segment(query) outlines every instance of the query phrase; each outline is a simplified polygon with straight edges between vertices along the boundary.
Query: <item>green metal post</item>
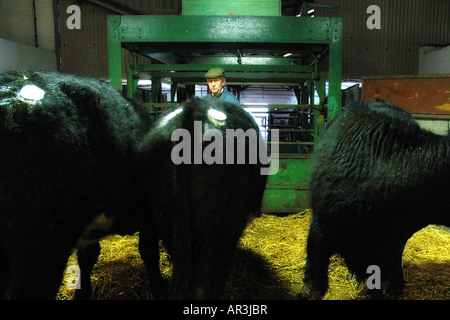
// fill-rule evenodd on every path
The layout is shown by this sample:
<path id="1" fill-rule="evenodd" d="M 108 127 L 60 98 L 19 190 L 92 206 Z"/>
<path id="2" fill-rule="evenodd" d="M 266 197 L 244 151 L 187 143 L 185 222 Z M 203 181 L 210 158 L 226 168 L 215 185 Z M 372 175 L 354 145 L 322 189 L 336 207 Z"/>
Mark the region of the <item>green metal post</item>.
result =
<path id="1" fill-rule="evenodd" d="M 133 98 L 136 92 L 138 84 L 138 82 L 140 78 L 140 74 L 138 70 L 137 69 L 138 62 L 138 58 L 135 54 L 134 59 L 134 63 L 127 71 L 127 96 L 131 98 Z"/>
<path id="2" fill-rule="evenodd" d="M 160 96 L 161 92 L 161 85 L 162 81 L 161 77 L 156 77 L 152 76 L 152 102 L 157 103 L 157 102 L 161 102 Z"/>
<path id="3" fill-rule="evenodd" d="M 118 90 L 122 90 L 122 61 L 121 42 L 119 38 L 119 28 L 121 19 L 120 16 L 108 16 L 107 25 L 108 23 L 108 61 L 109 75 L 110 85 Z"/>
<path id="4" fill-rule="evenodd" d="M 175 96 L 177 92 L 178 84 L 177 82 L 173 82 L 171 86 L 171 100 L 169 101 L 174 102 L 175 100 Z"/>
<path id="5" fill-rule="evenodd" d="M 135 96 L 134 95 L 136 92 L 139 79 L 139 73 L 133 70 L 134 69 L 129 69 L 127 72 L 127 96 L 131 98 Z"/>
<path id="6" fill-rule="evenodd" d="M 312 105 L 313 103 L 314 105 L 314 100 L 315 84 L 313 80 L 309 80 L 307 81 L 308 93 L 308 103 Z"/>
<path id="7" fill-rule="evenodd" d="M 331 38 L 329 58 L 329 78 L 328 109 L 328 121 L 330 122 L 340 113 L 341 103 L 341 92 L 342 70 L 342 19 L 336 19 L 331 22 L 332 33 Z"/>
<path id="8" fill-rule="evenodd" d="M 318 110 L 314 110 L 314 136 L 315 144 L 320 136 L 324 129 L 324 114 Z M 325 79 L 326 77 L 324 73 L 321 73 L 319 79 L 315 81 L 316 90 L 318 94 L 320 100 L 320 104 L 321 106 L 324 101 L 326 96 L 325 87 Z"/>

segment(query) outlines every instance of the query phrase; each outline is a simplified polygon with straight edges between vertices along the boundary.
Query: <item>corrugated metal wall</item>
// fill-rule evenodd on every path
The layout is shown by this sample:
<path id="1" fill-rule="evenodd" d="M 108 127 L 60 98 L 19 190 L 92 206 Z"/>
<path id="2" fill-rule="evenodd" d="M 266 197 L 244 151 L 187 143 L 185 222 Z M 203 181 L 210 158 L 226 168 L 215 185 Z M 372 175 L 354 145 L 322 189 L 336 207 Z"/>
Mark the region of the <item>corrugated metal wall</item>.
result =
<path id="1" fill-rule="evenodd" d="M 108 78 L 108 72 L 107 23 L 107 15 L 118 14 L 118 13 L 90 1 L 58 0 L 59 5 L 57 9 L 59 17 L 60 51 L 60 68 L 62 72 L 71 73 L 99 78 L 101 77 Z M 179 14 L 181 11 L 181 0 L 155 0 L 151 1 L 139 0 L 115 0 L 114 2 L 144 14 Z M 67 28 L 66 22 L 70 15 L 66 13 L 67 9 L 69 5 L 76 5 L 80 7 L 81 11 L 81 29 L 75 29 L 71 30 Z M 123 77 L 126 78 L 126 66 L 133 62 L 133 58 L 129 52 L 123 49 Z M 151 63 L 150 59 L 141 57 L 139 63 Z"/>
<path id="2" fill-rule="evenodd" d="M 99 77 L 107 77 L 107 53 L 106 16 L 112 12 L 86 2 L 81 5 L 74 1 L 60 0 L 58 9 L 59 21 L 60 45 L 60 67 L 62 72 L 71 73 L 88 76 Z M 67 29 L 66 22 L 70 15 L 66 13 L 67 7 L 74 4 L 78 5 L 81 10 L 81 29 Z"/>
<path id="3" fill-rule="evenodd" d="M 384 75 L 417 74 L 419 63 L 419 47 L 426 45 L 445 45 L 450 43 L 450 0 L 315 0 L 316 3 L 338 6 L 338 10 L 330 9 L 316 9 L 315 16 L 336 17 L 342 17 L 344 21 L 343 58 L 343 79 L 360 78 L 364 76 Z M 381 11 L 381 29 L 367 29 L 366 20 L 372 14 L 367 14 L 366 10 L 371 5 L 378 5 Z"/>

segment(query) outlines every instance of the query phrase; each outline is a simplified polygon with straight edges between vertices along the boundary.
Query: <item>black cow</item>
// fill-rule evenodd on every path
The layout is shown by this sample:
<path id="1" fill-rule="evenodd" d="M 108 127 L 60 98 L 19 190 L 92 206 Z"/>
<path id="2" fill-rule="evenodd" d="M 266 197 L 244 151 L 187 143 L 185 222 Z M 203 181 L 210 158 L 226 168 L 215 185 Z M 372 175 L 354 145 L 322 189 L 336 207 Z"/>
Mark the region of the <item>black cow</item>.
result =
<path id="1" fill-rule="evenodd" d="M 220 299 L 233 258 L 238 240 L 252 213 L 259 215 L 266 177 L 260 173 L 264 166 L 259 160 L 253 163 L 249 161 L 254 143 L 262 147 L 258 140 L 226 138 L 226 130 L 242 129 L 246 133 L 253 132 L 257 138 L 260 133 L 254 119 L 244 109 L 217 99 L 203 99 L 195 98 L 180 106 L 173 108 L 165 112 L 139 147 L 139 164 L 142 178 L 146 181 L 146 191 L 152 204 L 158 235 L 169 252 L 173 263 L 173 278 L 167 297 L 171 299 Z M 146 238 L 153 235 L 153 230 L 141 231 L 140 251 L 148 268 L 158 257 L 147 253 Z M 246 150 L 244 164 L 238 164 L 238 150 L 239 146 Z M 215 129 L 216 138 L 202 139 L 203 134 L 208 135 L 208 129 Z M 207 159 L 207 155 L 223 159 L 223 164 Z M 223 138 L 223 145 L 212 151 L 214 144 Z M 234 153 L 231 158 L 231 147 L 225 147 L 235 140 Z M 146 222 L 145 226 L 153 226 Z"/>
<path id="2" fill-rule="evenodd" d="M 402 269 L 402 254 L 406 241 L 418 230 L 430 224 L 450 225 L 450 198 L 448 194 L 450 187 L 450 137 L 440 136 L 422 129 L 408 112 L 382 101 L 357 104 L 339 116 L 324 133 L 319 142 L 313 160 L 310 188 L 313 215 L 307 242 L 307 259 L 304 282 L 324 296 L 328 286 L 327 270 L 330 256 L 336 252 L 343 257 L 349 269 L 360 279 L 368 278 L 367 268 L 372 265 L 379 266 L 381 273 L 381 280 L 387 284 L 387 292 L 395 295 L 402 294 L 404 285 Z"/>
<path id="3" fill-rule="evenodd" d="M 87 226 L 101 213 L 108 218 L 115 217 L 123 231 L 135 232 L 139 217 L 148 212 L 143 206 L 141 189 L 137 183 L 136 158 L 136 146 L 146 130 L 145 121 L 139 117 L 133 105 L 108 85 L 91 79 L 54 73 L 12 71 L 0 73 L 0 295 L 8 299 L 48 299 L 55 298 L 68 257 Z M 99 249 L 97 244 L 89 247 L 96 261 Z M 90 262 L 84 277 L 89 284 L 89 274 L 94 262 Z"/>

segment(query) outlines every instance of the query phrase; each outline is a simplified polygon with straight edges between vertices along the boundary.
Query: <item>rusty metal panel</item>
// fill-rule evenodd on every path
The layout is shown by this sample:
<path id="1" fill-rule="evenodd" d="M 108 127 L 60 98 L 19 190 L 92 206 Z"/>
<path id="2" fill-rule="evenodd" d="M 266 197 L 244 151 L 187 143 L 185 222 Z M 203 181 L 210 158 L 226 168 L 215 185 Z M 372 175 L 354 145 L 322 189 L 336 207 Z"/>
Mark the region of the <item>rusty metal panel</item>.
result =
<path id="1" fill-rule="evenodd" d="M 410 76 L 388 77 L 378 77 L 363 79 L 363 96 L 364 100 L 375 100 L 377 97 L 407 110 L 414 114 L 423 114 L 450 115 L 450 74 L 443 76 Z"/>

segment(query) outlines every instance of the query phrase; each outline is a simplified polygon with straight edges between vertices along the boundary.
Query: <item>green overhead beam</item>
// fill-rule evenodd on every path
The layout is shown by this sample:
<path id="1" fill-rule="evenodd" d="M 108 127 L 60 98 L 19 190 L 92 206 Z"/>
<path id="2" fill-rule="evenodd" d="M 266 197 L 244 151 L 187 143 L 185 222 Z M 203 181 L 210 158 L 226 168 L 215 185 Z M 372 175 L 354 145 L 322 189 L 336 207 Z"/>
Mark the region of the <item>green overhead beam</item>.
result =
<path id="1" fill-rule="evenodd" d="M 290 66 L 301 65 L 301 58 L 275 57 L 263 57 L 259 56 L 249 57 L 226 56 L 203 56 L 201 57 L 195 57 L 190 59 L 189 63 L 196 64 L 210 64 L 233 65 L 288 65 Z"/>
<path id="2" fill-rule="evenodd" d="M 296 79 L 299 83 L 303 79 L 311 79 L 311 73 L 286 73 L 264 72 L 243 72 L 239 73 L 235 72 L 227 72 L 226 75 L 227 80 L 233 80 L 237 79 L 248 80 L 259 80 L 261 79 L 270 80 L 274 82 L 288 82 Z M 202 82 L 206 82 L 204 76 L 204 72 L 152 72 L 152 78 L 158 78 L 163 77 L 172 78 L 200 79 Z"/>
<path id="3" fill-rule="evenodd" d="M 213 66 L 222 68 L 227 71 L 227 78 L 229 71 L 254 72 L 259 72 L 257 71 L 266 72 L 306 72 L 310 73 L 314 71 L 314 66 L 286 65 L 243 65 L 239 64 L 235 65 L 223 64 L 214 64 Z M 206 71 L 210 69 L 212 65 L 199 64 L 157 64 L 147 65 L 137 64 L 132 67 L 139 71 Z"/>
<path id="4" fill-rule="evenodd" d="M 152 52 L 159 52 L 157 43 L 196 43 L 248 43 L 252 44 L 271 43 L 299 44 L 308 43 L 330 43 L 335 35 L 340 31 L 336 29 L 336 21 L 342 21 L 338 18 L 325 18 L 317 17 L 313 18 L 265 16 L 180 16 L 166 15 L 162 16 L 154 15 L 150 16 L 120 16 L 120 25 L 117 31 L 118 39 L 123 42 L 157 42 L 150 48 Z M 275 47 L 267 47 L 271 52 L 278 49 Z"/>
<path id="5" fill-rule="evenodd" d="M 294 58 L 286 57 L 260 56 L 238 56 L 237 54 L 228 56 L 221 55 L 211 56 L 183 57 L 180 57 L 172 53 L 149 53 L 148 56 L 165 64 L 178 64 L 182 63 L 195 64 L 206 64 L 235 65 L 287 65 L 291 66 L 300 65 L 304 65 L 304 63 L 300 57 L 292 57 Z M 138 44 L 127 44 L 126 48 L 134 52 L 145 54 L 141 52 L 141 46 Z M 308 55 L 310 52 L 305 52 L 301 55 Z"/>

